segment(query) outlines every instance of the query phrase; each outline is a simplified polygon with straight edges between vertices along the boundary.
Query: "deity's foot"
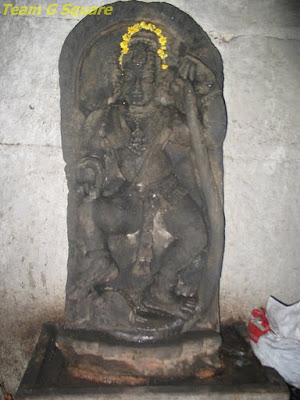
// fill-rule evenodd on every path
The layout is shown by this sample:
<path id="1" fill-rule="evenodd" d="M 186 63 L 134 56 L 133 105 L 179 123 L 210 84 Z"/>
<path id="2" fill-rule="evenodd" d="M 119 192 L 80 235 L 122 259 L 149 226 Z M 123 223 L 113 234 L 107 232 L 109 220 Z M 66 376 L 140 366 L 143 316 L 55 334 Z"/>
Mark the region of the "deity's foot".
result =
<path id="1" fill-rule="evenodd" d="M 180 279 L 179 278 L 178 283 L 174 289 L 174 293 L 178 296 L 182 296 L 186 298 L 193 298 L 197 293 L 198 287 L 199 285 L 197 281 L 195 284 L 191 284 L 190 282 L 186 283 Z"/>
<path id="2" fill-rule="evenodd" d="M 187 298 L 191 298 L 197 295 L 199 287 L 201 277 L 201 273 L 203 265 L 203 263 L 206 259 L 201 253 L 202 259 L 199 255 L 198 259 L 194 260 L 188 267 L 184 269 L 178 274 L 177 279 L 177 283 L 174 289 L 174 293 L 178 296 L 182 296 Z"/>
<path id="3" fill-rule="evenodd" d="M 173 317 L 180 318 L 186 320 L 190 318 L 194 311 L 196 306 L 196 302 L 194 298 L 182 299 L 177 299 L 171 294 L 167 296 L 165 296 L 163 300 L 158 298 L 148 296 L 144 298 L 142 303 L 137 312 L 144 316 L 148 314 L 155 315 L 165 315 Z"/>

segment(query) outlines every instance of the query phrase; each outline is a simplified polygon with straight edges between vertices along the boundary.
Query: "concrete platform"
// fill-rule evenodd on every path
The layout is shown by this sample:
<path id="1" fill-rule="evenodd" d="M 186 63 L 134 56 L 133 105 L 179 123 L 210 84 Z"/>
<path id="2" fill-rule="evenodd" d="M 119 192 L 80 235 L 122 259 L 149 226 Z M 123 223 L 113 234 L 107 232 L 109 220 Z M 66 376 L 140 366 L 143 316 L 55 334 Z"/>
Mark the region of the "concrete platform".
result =
<path id="1" fill-rule="evenodd" d="M 262 367 L 253 354 L 250 347 L 244 340 L 235 327 L 227 327 L 222 330 L 223 342 L 220 354 L 225 367 L 222 373 L 211 378 L 203 380 L 195 378 L 191 379 L 175 380 L 166 384 L 158 379 L 151 382 L 151 385 L 130 387 L 131 386 L 117 386 L 101 385 L 81 379 L 72 377 L 68 372 L 66 362 L 62 354 L 55 344 L 57 335 L 62 328 L 49 324 L 43 326 L 40 338 L 19 388 L 16 399 L 21 400 L 74 400 L 78 399 L 93 400 L 135 400 L 139 399 L 152 400 L 208 400 L 289 400 L 288 388 L 282 380 L 274 370 Z"/>

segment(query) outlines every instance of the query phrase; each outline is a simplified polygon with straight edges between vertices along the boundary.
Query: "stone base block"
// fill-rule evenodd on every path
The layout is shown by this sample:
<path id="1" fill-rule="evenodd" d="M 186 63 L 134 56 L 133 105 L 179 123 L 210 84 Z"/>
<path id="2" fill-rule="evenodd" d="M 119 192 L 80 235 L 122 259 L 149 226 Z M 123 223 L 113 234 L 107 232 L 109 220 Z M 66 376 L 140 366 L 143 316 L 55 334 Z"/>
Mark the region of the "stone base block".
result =
<path id="1" fill-rule="evenodd" d="M 16 399 L 21 400 L 142 400 L 264 400 L 289 400 L 288 388 L 274 370 L 262 367 L 253 354 L 250 347 L 242 338 L 236 329 L 229 327 L 222 331 L 223 340 L 220 352 L 223 367 L 218 370 L 216 375 L 211 376 L 217 369 L 208 368 L 211 362 L 216 366 L 220 359 L 213 359 L 220 342 L 220 336 L 204 333 L 197 338 L 190 336 L 167 343 L 158 343 L 156 348 L 149 344 L 139 346 L 128 343 L 123 346 L 104 337 L 98 342 L 93 334 L 83 337 L 83 333 L 66 330 L 52 325 L 45 325 L 34 353 L 19 388 Z M 75 357 L 76 362 L 70 358 L 71 354 Z M 142 371 L 144 376 L 138 376 Z M 204 367 L 203 359 L 206 359 Z M 183 374 L 180 378 L 179 372 Z"/>
<path id="2" fill-rule="evenodd" d="M 71 375 L 77 378 L 83 377 L 90 381 L 109 384 L 143 385 L 148 384 L 153 380 L 166 381 L 192 377 L 207 378 L 212 376 L 221 369 L 221 361 L 218 353 L 221 345 L 221 335 L 215 332 L 203 332 L 191 335 L 191 334 L 165 342 L 140 344 L 136 343 L 122 342 L 92 332 L 73 330 L 60 330 L 56 338 L 56 346 L 62 353 L 67 363 L 67 368 Z"/>

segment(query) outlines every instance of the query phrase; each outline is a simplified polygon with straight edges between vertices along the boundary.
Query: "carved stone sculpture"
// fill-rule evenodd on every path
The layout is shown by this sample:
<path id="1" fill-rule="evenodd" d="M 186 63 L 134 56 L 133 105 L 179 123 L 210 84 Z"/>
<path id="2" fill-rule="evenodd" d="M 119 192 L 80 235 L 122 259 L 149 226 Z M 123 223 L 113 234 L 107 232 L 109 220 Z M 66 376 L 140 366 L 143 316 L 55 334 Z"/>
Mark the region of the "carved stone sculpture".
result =
<path id="1" fill-rule="evenodd" d="M 190 17 L 166 3 L 153 3 L 128 2 L 115 4 L 111 17 L 88 16 L 72 31 L 65 43 L 60 60 L 63 149 L 69 188 L 68 221 L 69 253 L 65 316 L 70 327 L 107 333 L 115 338 L 132 343 L 154 343 L 176 337 L 183 338 L 187 332 L 219 332 L 218 291 L 223 256 L 224 238 L 222 146 L 226 130 L 226 112 L 222 92 L 223 83 L 222 62 L 219 53 L 202 30 Z M 214 348 L 215 353 L 220 342 Z"/>

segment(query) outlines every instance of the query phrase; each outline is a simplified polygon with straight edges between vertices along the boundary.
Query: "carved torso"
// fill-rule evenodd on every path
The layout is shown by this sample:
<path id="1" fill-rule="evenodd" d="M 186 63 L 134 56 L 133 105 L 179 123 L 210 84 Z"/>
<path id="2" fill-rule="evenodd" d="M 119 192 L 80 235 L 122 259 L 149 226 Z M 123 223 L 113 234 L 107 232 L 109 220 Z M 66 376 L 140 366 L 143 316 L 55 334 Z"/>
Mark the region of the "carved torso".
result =
<path id="1" fill-rule="evenodd" d="M 191 144 L 188 129 L 181 116 L 173 110 L 166 108 L 156 108 L 149 117 L 146 115 L 138 118 L 139 123 L 137 128 L 135 120 L 129 113 L 128 108 L 121 105 L 119 106 L 112 106 L 107 110 L 94 128 L 94 134 L 88 145 L 88 149 L 93 148 L 93 153 L 99 155 L 102 159 L 104 155 L 107 156 L 105 148 L 108 146 L 114 151 L 115 160 L 125 180 L 137 184 L 142 183 L 145 187 L 152 184 L 157 183 L 174 173 L 171 161 L 165 150 L 171 149 L 170 143 L 181 146 L 183 151 L 188 152 Z"/>

